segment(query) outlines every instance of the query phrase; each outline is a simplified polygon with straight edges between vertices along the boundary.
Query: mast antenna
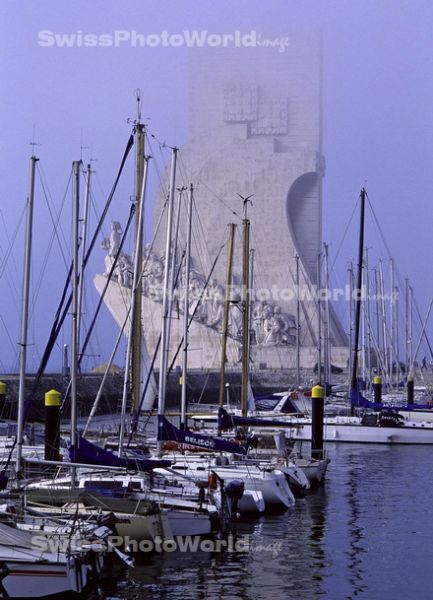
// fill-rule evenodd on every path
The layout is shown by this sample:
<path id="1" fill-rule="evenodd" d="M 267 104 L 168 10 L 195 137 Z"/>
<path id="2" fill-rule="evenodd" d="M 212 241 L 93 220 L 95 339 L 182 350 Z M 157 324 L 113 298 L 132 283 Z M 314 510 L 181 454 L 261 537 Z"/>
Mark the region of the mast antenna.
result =
<path id="1" fill-rule="evenodd" d="M 137 111 L 137 122 L 138 124 L 141 123 L 141 89 L 139 88 L 137 88 L 135 94 L 136 92 Z"/>
<path id="2" fill-rule="evenodd" d="M 32 148 L 32 155 L 35 156 L 35 147 L 37 146 L 41 146 L 42 144 L 35 141 L 36 133 L 35 134 L 36 130 L 35 124 L 33 127 L 33 131 L 32 140 L 30 143 L 30 144 Z"/>
<path id="3" fill-rule="evenodd" d="M 35 156 L 35 148 L 36 146 L 40 146 L 43 144 L 33 141 L 31 142 L 30 143 L 30 144 L 32 148 L 32 155 Z"/>
<path id="4" fill-rule="evenodd" d="M 254 196 L 254 194 L 248 195 L 250 196 L 245 197 L 238 193 L 236 194 L 242 199 L 243 203 L 243 213 L 245 221 L 247 218 L 247 211 L 248 203 L 252 205 L 250 206 L 253 206 L 253 202 L 249 199 Z"/>

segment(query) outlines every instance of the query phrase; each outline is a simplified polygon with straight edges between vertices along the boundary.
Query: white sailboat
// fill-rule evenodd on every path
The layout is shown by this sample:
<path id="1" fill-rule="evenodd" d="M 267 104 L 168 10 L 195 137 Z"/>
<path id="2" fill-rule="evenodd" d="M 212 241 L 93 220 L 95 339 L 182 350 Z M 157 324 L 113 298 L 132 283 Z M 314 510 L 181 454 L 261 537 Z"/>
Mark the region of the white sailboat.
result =
<path id="1" fill-rule="evenodd" d="M 33 534 L 25 531 L 21 531 L 0 523 L 0 590 L 3 596 L 10 598 L 47 598 L 59 594 L 65 594 L 73 592 L 80 594 L 84 592 L 95 579 L 102 565 L 100 558 L 97 553 L 93 553 L 94 562 L 85 559 L 83 552 L 72 547 L 66 552 L 51 552 L 44 548 L 43 540 L 39 540 L 39 547 Z"/>

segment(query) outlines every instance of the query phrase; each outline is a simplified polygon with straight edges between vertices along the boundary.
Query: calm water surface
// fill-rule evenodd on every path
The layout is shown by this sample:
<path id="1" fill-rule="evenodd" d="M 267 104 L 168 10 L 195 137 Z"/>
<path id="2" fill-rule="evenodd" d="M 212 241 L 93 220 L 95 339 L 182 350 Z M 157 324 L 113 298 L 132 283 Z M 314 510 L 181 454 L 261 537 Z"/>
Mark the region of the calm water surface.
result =
<path id="1" fill-rule="evenodd" d="M 356 598 L 406 600 L 433 600 L 433 449 L 427 447 L 395 447 L 338 444 L 328 446 L 331 462 L 325 487 L 305 498 L 298 500 L 294 508 L 280 515 L 263 517 L 257 521 L 239 523 L 236 528 L 239 539 L 248 540 L 250 551 L 244 552 L 155 554 L 140 559 L 140 563 L 118 585 L 113 595 L 121 599 L 184 600 L 218 599 L 231 600 L 308 599 L 323 598 L 334 600 Z"/>

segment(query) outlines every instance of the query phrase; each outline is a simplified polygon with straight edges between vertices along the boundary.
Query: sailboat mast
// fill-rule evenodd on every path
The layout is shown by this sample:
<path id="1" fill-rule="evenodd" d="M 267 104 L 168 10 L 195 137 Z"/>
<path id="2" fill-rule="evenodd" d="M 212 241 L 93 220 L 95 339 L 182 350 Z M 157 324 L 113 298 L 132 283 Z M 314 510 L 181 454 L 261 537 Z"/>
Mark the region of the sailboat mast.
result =
<path id="1" fill-rule="evenodd" d="M 24 259 L 23 282 L 21 317 L 20 356 L 19 387 L 18 402 L 17 429 L 17 444 L 16 467 L 17 476 L 19 477 L 21 472 L 24 418 L 25 398 L 25 382 L 27 349 L 28 312 L 30 288 L 30 274 L 32 242 L 33 215 L 35 177 L 35 169 L 38 159 L 33 155 L 30 160 L 29 187 L 27 201 L 27 210 Z"/>
<path id="2" fill-rule="evenodd" d="M 234 248 L 234 238 L 236 227 L 235 223 L 229 223 L 229 238 L 227 258 L 226 281 L 225 290 L 224 309 L 222 335 L 221 365 L 220 374 L 219 401 L 219 405 L 223 407 L 224 401 L 225 375 L 225 369 L 227 358 L 226 354 L 229 317 L 230 303 L 230 294 Z"/>
<path id="3" fill-rule="evenodd" d="M 247 398 L 249 371 L 249 303 L 250 298 L 249 281 L 249 272 L 250 268 L 249 249 L 250 222 L 246 217 L 246 200 L 245 205 L 245 217 L 242 222 L 243 226 L 243 257 L 242 280 L 242 371 L 241 394 L 241 412 L 242 416 L 247 416 Z"/>
<path id="4" fill-rule="evenodd" d="M 171 250 L 170 254 L 171 258 L 171 263 L 168 287 L 168 313 L 169 317 L 167 321 L 167 325 L 165 335 L 165 349 L 166 359 L 165 357 L 167 371 L 168 370 L 170 341 L 171 333 L 171 308 L 175 292 L 175 288 L 177 271 L 178 266 L 177 261 L 177 252 L 179 232 L 183 192 L 188 188 L 182 187 L 177 189 L 178 193 L 177 209 L 175 223 L 174 237 L 171 241 Z"/>
<path id="5" fill-rule="evenodd" d="M 353 342 L 353 284 L 353 266 L 351 262 L 347 271 L 349 291 L 349 363 L 348 361 L 349 369 L 349 373 L 352 373 L 352 368 L 353 358 L 352 354 Z"/>
<path id="6" fill-rule="evenodd" d="M 324 256 L 325 278 L 326 293 L 325 308 L 326 321 L 325 332 L 325 351 L 326 355 L 325 364 L 325 369 L 326 383 L 329 384 L 331 383 L 331 375 L 332 367 L 331 352 L 330 329 L 330 319 L 329 296 L 329 252 L 328 245 L 324 243 Z"/>
<path id="7" fill-rule="evenodd" d="M 88 163 L 86 171 L 86 178 L 84 202 L 83 213 L 82 218 L 83 226 L 80 244 L 80 257 L 81 255 L 80 264 L 79 284 L 78 299 L 78 339 L 77 344 L 79 350 L 80 342 L 80 338 L 81 326 L 83 311 L 84 274 L 84 267 L 87 243 L 88 225 L 88 219 L 90 195 L 91 171 L 91 165 Z"/>
<path id="8" fill-rule="evenodd" d="M 168 206 L 167 225 L 165 255 L 162 313 L 161 340 L 159 377 L 158 388 L 158 414 L 163 416 L 165 409 L 166 383 L 168 359 L 167 361 L 167 343 L 168 321 L 171 316 L 169 307 L 171 307 L 171 290 L 169 290 L 169 282 L 171 259 L 170 253 L 171 247 L 171 239 L 173 215 L 175 186 L 176 168 L 177 154 L 178 150 L 175 146 L 172 150 L 172 155 L 170 179 L 170 187 L 168 201 Z M 158 451 L 161 452 L 162 446 L 158 441 Z"/>
<path id="9" fill-rule="evenodd" d="M 368 250 L 366 247 L 365 252 L 365 278 L 366 300 L 366 309 L 367 331 L 367 367 L 368 381 L 371 382 L 371 340 L 372 328 L 370 308 L 370 282 L 369 267 Z"/>
<path id="10" fill-rule="evenodd" d="M 142 310 L 142 287 L 141 276 L 133 290 L 135 297 L 133 305 L 132 320 L 130 335 L 133 341 L 130 366 L 131 370 L 130 382 L 132 402 L 132 409 L 137 411 L 139 406 L 141 397 L 141 364 Z M 136 150 L 135 165 L 135 197 L 138 204 L 142 201 L 142 193 L 145 165 L 144 147 L 145 133 L 145 127 L 140 121 L 140 113 L 138 121 L 135 126 Z M 138 206 L 136 212 L 136 238 L 135 251 L 137 254 L 137 262 L 141 271 L 142 257 L 143 233 L 143 224 L 144 218 L 139 215 L 141 207 Z"/>
<path id="11" fill-rule="evenodd" d="M 78 360 L 78 286 L 79 264 L 79 254 L 78 250 L 79 244 L 79 215 L 80 193 L 80 173 L 82 161 L 73 161 L 74 186 L 73 201 L 73 238 L 72 242 L 73 246 L 72 275 L 72 324 L 71 347 L 71 429 L 70 440 L 71 446 L 76 447 L 77 437 L 77 382 Z M 72 485 L 75 485 L 75 471 L 73 469 L 71 479 Z"/>
<path id="12" fill-rule="evenodd" d="M 386 320 L 385 299 L 385 291 L 383 269 L 382 261 L 379 259 L 379 267 L 380 289 L 380 295 L 381 319 L 383 334 L 382 333 L 383 341 L 383 356 L 385 372 L 385 376 L 388 380 L 389 375 L 388 358 L 388 347 L 387 324 Z"/>
<path id="13" fill-rule="evenodd" d="M 125 369 L 120 423 L 119 446 L 118 454 L 121 456 L 123 452 L 127 398 L 128 382 L 130 378 L 130 369 L 133 361 L 132 354 L 134 351 L 134 337 L 130 330 L 127 347 L 127 354 L 125 362 Z M 140 259 L 140 253 L 138 247 L 141 241 L 139 237 L 137 237 L 134 255 L 133 276 L 133 281 L 131 295 L 131 300 L 130 315 L 134 314 L 135 305 L 137 301 L 141 303 L 141 296 L 137 299 L 136 288 L 141 288 L 142 262 Z M 141 189 L 137 198 L 138 208 L 138 217 L 137 224 L 139 229 L 142 229 L 144 213 L 144 199 L 147 181 L 148 163 L 148 159 L 145 157 L 145 162 Z M 131 330 L 134 322 L 132 318 L 131 323 Z"/>
<path id="14" fill-rule="evenodd" d="M 390 260 L 390 329 L 390 351 L 389 355 L 390 375 L 390 379 L 391 385 L 395 383 L 397 388 L 398 380 L 394 382 L 394 375 L 396 374 L 395 353 L 395 337 L 396 321 L 395 308 L 394 285 L 394 262 L 392 258 Z"/>
<path id="15" fill-rule="evenodd" d="M 363 187 L 360 193 L 360 223 L 359 244 L 358 255 L 357 276 L 355 304 L 354 342 L 351 381 L 351 389 L 358 391 L 357 371 L 358 363 L 359 335 L 360 325 L 361 305 L 363 260 L 364 246 L 364 234 L 365 212 L 365 197 L 366 193 Z"/>
<path id="16" fill-rule="evenodd" d="M 296 278 L 295 282 L 296 288 L 296 378 L 297 386 L 300 387 L 300 276 L 299 261 L 299 257 L 296 253 L 295 257 L 296 267 Z"/>
<path id="17" fill-rule="evenodd" d="M 321 302 L 321 253 L 318 253 L 317 258 L 317 309 L 318 331 L 318 344 L 317 348 L 318 364 L 318 380 L 320 384 L 322 381 L 322 325 Z"/>
<path id="18" fill-rule="evenodd" d="M 406 373 L 409 374 L 412 367 L 412 289 L 409 283 L 409 279 L 405 278 L 406 288 L 406 329 Z"/>
<path id="19" fill-rule="evenodd" d="M 364 302 L 362 306 L 361 317 L 361 347 L 362 369 L 361 371 L 362 375 L 362 381 L 366 383 L 366 305 Z M 365 271 L 365 266 L 363 265 L 364 273 Z M 365 280 L 365 274 L 364 277 Z"/>
<path id="20" fill-rule="evenodd" d="M 186 256 L 185 270 L 184 287 L 183 324 L 183 346 L 182 369 L 181 409 L 181 429 L 186 429 L 187 421 L 186 415 L 187 407 L 187 365 L 188 343 L 189 302 L 190 265 L 191 253 L 192 214 L 193 202 L 193 186 L 191 183 L 188 206 L 188 228 L 187 233 Z M 180 211 L 180 203 L 179 205 L 179 213 Z"/>
<path id="21" fill-rule="evenodd" d="M 397 320 L 399 315 L 399 289 L 396 285 L 393 290 L 395 301 L 395 347 L 396 369 L 396 386 L 397 388 L 400 381 L 400 339 L 399 328 Z"/>

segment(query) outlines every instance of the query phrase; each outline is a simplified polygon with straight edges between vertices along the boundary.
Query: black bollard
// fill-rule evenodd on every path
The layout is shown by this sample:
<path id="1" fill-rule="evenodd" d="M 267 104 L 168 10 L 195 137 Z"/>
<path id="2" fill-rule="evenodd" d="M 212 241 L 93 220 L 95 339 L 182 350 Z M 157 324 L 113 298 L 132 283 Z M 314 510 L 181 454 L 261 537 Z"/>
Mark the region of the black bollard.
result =
<path id="1" fill-rule="evenodd" d="M 60 393 L 55 390 L 51 390 L 45 394 L 45 460 L 59 461 L 60 433 L 60 415 L 61 397 Z"/>
<path id="2" fill-rule="evenodd" d="M 5 407 L 6 397 L 7 386 L 4 382 L 0 381 L 0 417 L 4 417 L 5 416 L 3 413 Z"/>
<path id="3" fill-rule="evenodd" d="M 414 404 L 414 379 L 413 375 L 409 375 L 407 379 L 407 404 L 411 404 L 410 405 Z"/>
<path id="4" fill-rule="evenodd" d="M 380 376 L 375 376 L 373 379 L 374 400 L 375 403 L 382 403 L 382 380 Z"/>
<path id="5" fill-rule="evenodd" d="M 321 385 L 317 385 L 312 388 L 312 417 L 311 440 L 311 457 L 315 459 L 319 459 L 323 458 L 323 436 L 324 414 L 324 400 L 325 390 Z"/>

